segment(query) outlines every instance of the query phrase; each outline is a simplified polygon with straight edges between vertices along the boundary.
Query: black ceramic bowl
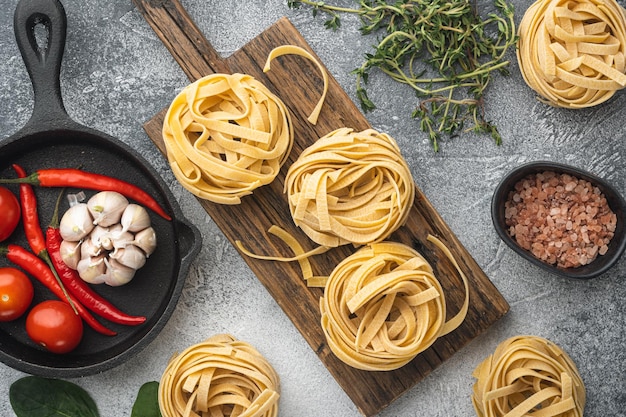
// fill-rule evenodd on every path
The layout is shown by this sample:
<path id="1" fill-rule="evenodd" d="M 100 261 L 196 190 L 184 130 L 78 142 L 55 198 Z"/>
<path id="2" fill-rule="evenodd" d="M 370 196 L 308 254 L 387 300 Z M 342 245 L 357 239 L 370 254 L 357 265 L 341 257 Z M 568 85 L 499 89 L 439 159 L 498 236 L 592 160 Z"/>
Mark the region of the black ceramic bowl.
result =
<path id="1" fill-rule="evenodd" d="M 519 166 L 505 176 L 495 190 L 492 200 L 492 218 L 495 229 L 502 240 L 518 254 L 532 263 L 554 274 L 570 278 L 587 279 L 595 277 L 609 270 L 618 260 L 626 248 L 626 228 L 625 224 L 626 202 L 619 192 L 603 179 L 580 169 L 567 165 L 546 161 L 538 161 Z M 606 198 L 610 208 L 617 215 L 617 224 L 614 236 L 609 243 L 608 250 L 604 255 L 599 255 L 591 263 L 575 268 L 560 268 L 542 261 L 534 256 L 531 252 L 524 249 L 510 236 L 508 231 L 509 227 L 505 224 L 505 206 L 509 193 L 518 181 L 529 175 L 546 171 L 553 171 L 559 173 L 566 173 L 580 179 L 587 180 L 599 188 Z"/>

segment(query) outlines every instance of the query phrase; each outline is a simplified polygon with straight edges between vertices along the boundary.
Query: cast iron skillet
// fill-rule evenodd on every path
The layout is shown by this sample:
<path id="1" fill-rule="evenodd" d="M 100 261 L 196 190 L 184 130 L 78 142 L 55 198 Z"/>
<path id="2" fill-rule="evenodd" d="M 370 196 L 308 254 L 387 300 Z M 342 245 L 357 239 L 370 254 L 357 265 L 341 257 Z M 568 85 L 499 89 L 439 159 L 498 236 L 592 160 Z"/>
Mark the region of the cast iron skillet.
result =
<path id="1" fill-rule="evenodd" d="M 14 14 L 14 29 L 17 42 L 32 82 L 34 93 L 34 110 L 31 118 L 20 131 L 0 143 L 0 177 L 15 177 L 11 164 L 18 162 L 29 172 L 43 168 L 76 167 L 81 166 L 84 170 L 112 176 L 136 184 L 151 194 L 174 219 L 170 222 L 150 211 L 150 216 L 157 235 L 158 245 L 156 251 L 128 285 L 116 288 L 100 285 L 95 288 L 121 309 L 131 314 L 147 316 L 148 320 L 140 326 L 122 326 L 100 319 L 103 324 L 119 333 L 114 337 L 102 336 L 86 326 L 83 340 L 76 350 L 66 355 L 51 354 L 30 341 L 25 331 L 25 316 L 13 322 L 0 323 L 0 360 L 13 368 L 32 374 L 50 377 L 76 377 L 97 373 L 119 365 L 141 350 L 153 340 L 171 316 L 181 292 L 189 267 L 199 250 L 201 241 L 198 229 L 185 220 L 175 199 L 168 187 L 152 167 L 129 147 L 119 140 L 75 122 L 66 113 L 61 96 L 59 76 L 66 35 L 66 14 L 58 0 L 21 0 Z M 44 227 L 48 225 L 59 189 L 34 188 L 38 196 L 40 221 Z M 37 44 L 34 31 L 37 24 L 45 27 L 48 34 L 47 45 L 41 49 Z M 33 304 L 55 296 L 33 279 L 35 286 L 35 297 Z M 8 242 L 29 248 L 20 225 Z M 0 262 L 0 266 L 12 266 L 4 257 Z M 18 187 L 10 185 L 11 189 L 18 195 Z M 67 193 L 77 192 L 79 189 L 68 189 Z M 96 192 L 85 191 L 88 197 Z"/>

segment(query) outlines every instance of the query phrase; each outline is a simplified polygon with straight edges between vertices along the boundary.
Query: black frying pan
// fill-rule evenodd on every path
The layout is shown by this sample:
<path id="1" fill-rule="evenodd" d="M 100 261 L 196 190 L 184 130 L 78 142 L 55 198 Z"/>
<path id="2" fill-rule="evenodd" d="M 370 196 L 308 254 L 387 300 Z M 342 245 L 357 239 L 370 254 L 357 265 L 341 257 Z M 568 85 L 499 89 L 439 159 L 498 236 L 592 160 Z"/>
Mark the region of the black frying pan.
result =
<path id="1" fill-rule="evenodd" d="M 169 222 L 150 211 L 151 220 L 157 234 L 158 244 L 156 251 L 128 285 L 116 288 L 100 285 L 95 288 L 121 309 L 131 314 L 147 316 L 148 321 L 136 327 L 117 325 L 101 319 L 102 323 L 119 333 L 115 337 L 101 336 L 86 325 L 83 340 L 76 350 L 66 355 L 51 354 L 31 342 L 25 332 L 25 316 L 13 322 L 0 324 L 0 360 L 10 366 L 28 373 L 51 377 L 77 377 L 100 372 L 118 365 L 141 350 L 156 337 L 171 315 L 181 292 L 190 264 L 199 250 L 201 241 L 198 229 L 185 220 L 174 197 L 162 179 L 146 161 L 121 141 L 73 121 L 65 110 L 61 96 L 59 76 L 66 35 L 66 14 L 58 0 L 21 0 L 16 9 L 14 19 L 14 29 L 17 42 L 32 82 L 34 93 L 34 110 L 31 118 L 20 131 L 0 143 L 0 177 L 16 177 L 10 165 L 19 162 L 29 173 L 42 168 L 81 167 L 85 170 L 112 176 L 136 184 L 151 194 L 174 219 Z M 59 189 L 35 188 L 39 203 L 40 220 L 44 228 L 49 223 Z M 55 297 L 35 280 L 35 297 L 33 305 L 42 300 Z M 21 226 L 8 241 L 28 248 Z M 35 27 L 45 28 L 48 35 L 44 49 L 38 46 Z M 0 262 L 0 266 L 12 266 L 4 257 Z M 18 186 L 8 186 L 18 195 Z M 95 192 L 85 191 L 88 197 Z M 79 191 L 69 188 L 68 193 Z"/>

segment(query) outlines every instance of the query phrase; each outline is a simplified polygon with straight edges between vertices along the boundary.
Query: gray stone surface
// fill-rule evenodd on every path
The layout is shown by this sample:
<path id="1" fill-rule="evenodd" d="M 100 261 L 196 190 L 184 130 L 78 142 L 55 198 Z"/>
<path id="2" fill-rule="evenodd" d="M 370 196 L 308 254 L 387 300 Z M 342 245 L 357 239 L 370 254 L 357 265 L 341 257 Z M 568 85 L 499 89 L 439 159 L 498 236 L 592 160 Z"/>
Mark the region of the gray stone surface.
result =
<path id="1" fill-rule="evenodd" d="M 467 134 L 442 144 L 442 151 L 436 155 L 410 115 L 414 102 L 413 94 L 383 77 L 372 74 L 370 96 L 380 107 L 366 116 L 374 127 L 387 132 L 397 139 L 422 190 L 512 306 L 509 314 L 382 412 L 380 416 L 475 416 L 471 405 L 472 369 L 505 338 L 522 333 L 547 337 L 564 348 L 577 363 L 587 387 L 586 417 L 626 416 L 626 303 L 626 259 L 598 279 L 578 283 L 553 276 L 523 261 L 497 238 L 489 214 L 491 194 L 502 175 L 522 162 L 544 159 L 566 162 L 603 176 L 626 195 L 625 150 L 626 94 L 620 92 L 611 102 L 596 108 L 577 111 L 554 109 L 537 102 L 520 75 L 513 53 L 510 78 L 496 78 L 486 95 L 488 117 L 499 127 L 505 142 L 498 148 L 488 139 Z M 281 416 L 359 416 L 358 410 L 338 386 L 292 324 L 193 197 L 176 183 L 164 160 L 142 129 L 142 123 L 164 108 L 188 80 L 129 0 L 64 0 L 69 26 L 61 82 L 66 108 L 74 119 L 126 141 L 141 152 L 171 186 L 187 217 L 201 230 L 205 243 L 191 269 L 177 309 L 160 335 L 142 352 L 123 365 L 102 374 L 73 380 L 92 394 L 103 417 L 128 416 L 138 389 L 145 381 L 158 380 L 171 354 L 218 332 L 228 332 L 255 345 L 275 367 L 282 380 Z M 290 18 L 350 96 L 355 100 L 353 70 L 376 39 L 359 35 L 357 17 L 346 17 L 339 32 L 325 31 L 321 18 L 313 18 L 309 10 L 289 10 L 284 0 L 221 1 L 185 0 L 181 1 L 212 44 L 223 55 L 228 56 L 283 15 Z M 0 10 L 0 140 L 9 136 L 26 122 L 32 109 L 32 90 L 12 33 L 13 10 L 18 0 L 3 0 Z M 0 416 L 13 416 L 8 400 L 9 384 L 24 375 L 0 363 Z M 517 23 L 531 2 L 515 0 Z"/>

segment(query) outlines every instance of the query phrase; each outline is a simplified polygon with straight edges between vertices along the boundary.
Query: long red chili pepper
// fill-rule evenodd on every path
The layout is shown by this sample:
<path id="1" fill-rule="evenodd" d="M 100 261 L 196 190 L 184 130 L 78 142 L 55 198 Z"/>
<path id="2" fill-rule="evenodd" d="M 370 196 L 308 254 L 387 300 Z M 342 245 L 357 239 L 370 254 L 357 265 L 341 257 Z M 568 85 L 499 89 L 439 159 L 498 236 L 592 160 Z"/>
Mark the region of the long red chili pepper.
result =
<path id="1" fill-rule="evenodd" d="M 61 300 L 66 301 L 63 291 L 51 270 L 45 262 L 35 255 L 18 245 L 10 244 L 5 247 L 0 247 L 0 254 L 6 256 L 8 260 L 19 266 L 49 289 Z M 104 335 L 113 336 L 117 333 L 109 329 L 97 321 L 89 312 L 76 298 L 69 294 L 69 297 L 81 318 L 91 327 L 96 331 Z"/>
<path id="2" fill-rule="evenodd" d="M 41 169 L 37 171 L 25 178 L 11 179 L 0 179 L 0 183 L 25 183 L 47 187 L 67 187 L 82 188 L 100 191 L 115 191 L 149 208 L 167 220 L 171 220 L 171 218 L 152 196 L 137 186 L 119 179 L 100 174 L 93 173 L 73 168 L 62 168 L 60 169 Z"/>
<path id="3" fill-rule="evenodd" d="M 36 255 L 40 255 L 46 248 L 43 232 L 39 221 L 36 196 L 31 185 L 23 182 L 19 187 L 20 191 L 20 201 L 22 210 L 22 221 L 26 237 L 31 249 Z M 13 163 L 13 167 L 19 178 L 23 178 L 27 177 L 26 171 L 19 165 Z"/>
<path id="4" fill-rule="evenodd" d="M 44 235 L 40 223 L 38 214 L 37 201 L 33 188 L 30 184 L 22 183 L 20 186 L 20 198 L 23 226 L 28 243 L 32 251 L 40 258 L 45 261 L 53 273 L 63 293 L 65 298 L 74 309 L 75 307 L 71 301 L 63 283 L 55 270 L 47 250 Z M 25 178 L 27 175 L 25 170 L 17 164 L 12 165 L 19 178 Z"/>
<path id="5" fill-rule="evenodd" d="M 126 325 L 138 325 L 146 321 L 146 317 L 129 315 L 120 310 L 107 300 L 94 291 L 79 275 L 76 270 L 69 267 L 63 259 L 60 250 L 62 239 L 58 225 L 58 201 L 51 221 L 46 231 L 46 248 L 54 267 L 63 283 L 72 295 L 76 297 L 85 307 L 104 318 L 116 323 Z"/>

